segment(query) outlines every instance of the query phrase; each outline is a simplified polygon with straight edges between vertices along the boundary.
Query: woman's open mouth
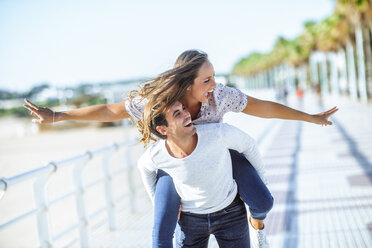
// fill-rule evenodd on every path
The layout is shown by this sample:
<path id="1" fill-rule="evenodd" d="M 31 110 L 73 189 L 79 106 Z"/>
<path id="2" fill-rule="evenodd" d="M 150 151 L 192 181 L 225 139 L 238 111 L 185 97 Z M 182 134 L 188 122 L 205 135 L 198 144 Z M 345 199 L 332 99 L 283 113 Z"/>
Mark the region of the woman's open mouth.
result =
<path id="1" fill-rule="evenodd" d="M 213 91 L 213 89 L 205 93 L 204 94 L 205 97 L 208 98 L 210 97 Z"/>
<path id="2" fill-rule="evenodd" d="M 190 119 L 186 124 L 185 127 L 191 127 L 192 125 L 192 123 Z"/>

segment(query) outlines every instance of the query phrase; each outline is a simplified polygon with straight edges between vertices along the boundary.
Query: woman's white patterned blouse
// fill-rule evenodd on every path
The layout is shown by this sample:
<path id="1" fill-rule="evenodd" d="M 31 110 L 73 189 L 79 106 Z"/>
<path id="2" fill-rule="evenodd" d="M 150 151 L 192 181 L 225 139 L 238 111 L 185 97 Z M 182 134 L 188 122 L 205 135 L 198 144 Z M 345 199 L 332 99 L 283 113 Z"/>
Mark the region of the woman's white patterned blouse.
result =
<path id="1" fill-rule="evenodd" d="M 193 124 L 211 123 L 222 122 L 223 116 L 226 113 L 231 111 L 234 112 L 240 112 L 244 109 L 247 104 L 247 97 L 244 93 L 239 90 L 235 88 L 228 87 L 222 84 L 218 83 L 207 103 L 202 103 L 200 111 L 196 119 L 193 120 Z M 127 111 L 135 121 L 142 119 L 142 113 L 145 105 L 147 101 L 139 98 L 133 98 L 135 99 L 125 101 L 125 106 Z"/>

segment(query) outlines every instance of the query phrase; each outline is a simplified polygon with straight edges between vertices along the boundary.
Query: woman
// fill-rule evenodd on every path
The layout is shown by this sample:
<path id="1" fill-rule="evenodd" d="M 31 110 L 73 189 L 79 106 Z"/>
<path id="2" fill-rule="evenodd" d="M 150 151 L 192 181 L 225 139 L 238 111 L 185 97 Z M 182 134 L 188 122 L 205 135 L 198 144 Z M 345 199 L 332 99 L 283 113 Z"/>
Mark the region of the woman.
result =
<path id="1" fill-rule="evenodd" d="M 144 127 L 141 120 L 143 108 L 146 102 L 146 97 L 166 94 L 173 98 L 179 99 L 190 113 L 194 124 L 209 122 L 221 122 L 224 114 L 230 111 L 241 112 L 259 117 L 298 120 L 324 125 L 332 125 L 328 118 L 339 109 L 335 107 L 325 112 L 313 115 L 298 111 L 274 102 L 260 100 L 246 95 L 237 89 L 229 88 L 215 82 L 213 65 L 209 61 L 206 53 L 195 50 L 189 50 L 182 53 L 178 58 L 173 69 L 166 71 L 148 82 L 141 90 L 132 92 L 127 101 L 118 103 L 92 106 L 64 112 L 54 112 L 48 108 L 41 108 L 26 100 L 27 105 L 23 105 L 38 117 L 32 121 L 36 123 L 50 123 L 65 120 L 83 120 L 112 121 L 132 117 L 138 121 L 138 126 L 141 131 Z M 264 238 L 264 220 L 268 211 L 272 208 L 273 200 L 270 193 L 249 162 L 241 155 L 234 151 L 231 151 L 234 178 L 238 186 L 241 198 L 248 204 L 251 216 L 250 221 L 252 227 L 251 242 L 253 244 Z M 159 171 L 155 194 L 154 211 L 153 247 L 171 247 L 173 235 L 179 210 L 180 200 L 175 190 L 172 179 L 166 173 Z M 259 185 L 259 192 L 253 195 L 248 191 L 252 184 Z M 262 245 L 256 247 L 266 247 Z"/>

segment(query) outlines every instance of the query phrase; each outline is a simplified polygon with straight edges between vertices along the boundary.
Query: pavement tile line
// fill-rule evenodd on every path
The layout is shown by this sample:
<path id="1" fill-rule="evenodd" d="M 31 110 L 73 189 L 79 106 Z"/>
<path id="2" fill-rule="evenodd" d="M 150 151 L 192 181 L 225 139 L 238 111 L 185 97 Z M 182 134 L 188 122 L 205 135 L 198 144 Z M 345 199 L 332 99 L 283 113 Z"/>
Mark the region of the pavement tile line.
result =
<path id="1" fill-rule="evenodd" d="M 335 123 L 336 127 L 342 135 L 349 147 L 350 155 L 352 155 L 358 163 L 359 166 L 365 171 L 364 175 L 368 177 L 371 183 L 372 183 L 372 173 L 370 173 L 372 168 L 372 164 L 369 160 L 367 156 L 361 151 L 360 150 L 357 143 L 356 143 L 352 137 L 346 130 L 343 126 L 337 119 L 338 118 L 333 118 L 333 122 Z"/>
<path id="2" fill-rule="evenodd" d="M 272 146 L 271 149 L 281 150 L 285 155 L 274 153 L 274 155 L 264 155 L 264 160 L 270 161 L 269 166 L 270 170 L 275 170 L 275 173 L 269 173 L 273 181 L 269 187 L 274 196 L 274 208 L 269 214 L 267 220 L 267 225 L 269 233 L 268 237 L 273 247 L 357 247 L 372 247 L 371 237 L 372 221 L 372 193 L 370 183 L 371 169 L 370 162 L 371 155 L 365 147 L 371 147 L 372 141 L 366 139 L 364 133 L 360 130 L 358 139 L 348 133 L 341 134 L 341 138 L 335 141 L 333 135 L 340 135 L 340 129 L 327 126 L 328 130 L 320 138 L 330 137 L 337 144 L 322 148 L 328 151 L 323 156 L 331 155 L 337 151 L 340 143 L 344 144 L 349 142 L 346 146 L 352 156 L 356 156 L 357 164 L 348 159 L 345 163 L 343 157 L 335 156 L 334 165 L 326 163 L 326 160 L 311 158 L 323 165 L 311 167 L 311 163 L 302 161 L 301 155 L 312 151 L 307 147 L 295 152 L 290 152 L 289 146 L 285 149 Z M 304 187 L 307 183 L 299 180 L 303 178 L 304 173 L 311 173 L 315 184 L 317 184 L 319 175 L 327 174 L 331 179 L 319 183 L 313 191 L 320 191 L 303 199 L 297 197 L 294 191 L 286 193 L 286 179 L 291 178 L 290 174 L 293 174 L 293 167 L 288 165 L 288 157 L 298 156 L 299 165 L 296 176 L 297 184 L 300 188 L 296 188 L 298 194 L 302 194 Z M 298 232 L 286 233 L 277 229 L 280 224 L 290 228 L 298 228 Z M 356 180 L 365 180 L 354 187 L 347 182 L 350 176 Z M 282 215 L 286 211 L 288 217 L 291 213 L 296 216 L 289 221 Z M 312 149 L 315 157 L 320 155 L 321 149 Z M 327 192 L 331 189 L 330 193 L 324 194 L 324 197 L 313 197 L 322 192 Z M 337 189 L 341 192 L 332 195 L 333 188 Z M 281 168 L 275 169 L 275 162 L 277 162 L 278 167 L 285 167 L 284 172 Z M 296 206 L 288 206 L 293 198 Z M 341 126 L 337 119 L 334 123 L 336 127 Z M 305 137 L 298 139 L 302 144 Z M 361 141 L 364 149 L 360 149 Z M 368 138 L 372 133 L 366 133 Z M 308 125 L 304 122 L 304 129 Z M 287 183 L 291 184 L 292 179 Z M 358 168 L 362 169 L 360 173 Z M 289 190 L 294 187 L 288 187 Z M 275 196 L 280 192 L 279 196 Z"/>

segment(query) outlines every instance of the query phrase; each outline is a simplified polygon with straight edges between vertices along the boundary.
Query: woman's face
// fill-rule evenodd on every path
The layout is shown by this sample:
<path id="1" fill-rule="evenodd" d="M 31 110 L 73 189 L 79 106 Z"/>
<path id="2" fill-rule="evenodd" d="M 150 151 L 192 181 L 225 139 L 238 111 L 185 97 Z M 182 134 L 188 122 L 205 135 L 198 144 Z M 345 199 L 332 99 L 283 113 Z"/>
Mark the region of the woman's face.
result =
<path id="1" fill-rule="evenodd" d="M 188 88 L 186 96 L 187 99 L 191 99 L 203 103 L 207 102 L 210 97 L 212 96 L 212 92 L 216 86 L 216 84 L 214 76 L 215 74 L 213 66 L 209 61 L 207 61 L 203 63 L 198 72 L 198 74 L 194 81 L 194 83 Z"/>

